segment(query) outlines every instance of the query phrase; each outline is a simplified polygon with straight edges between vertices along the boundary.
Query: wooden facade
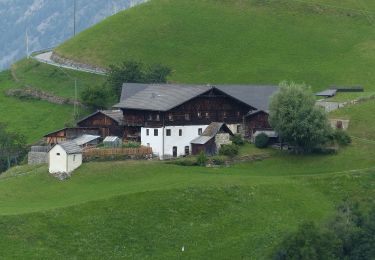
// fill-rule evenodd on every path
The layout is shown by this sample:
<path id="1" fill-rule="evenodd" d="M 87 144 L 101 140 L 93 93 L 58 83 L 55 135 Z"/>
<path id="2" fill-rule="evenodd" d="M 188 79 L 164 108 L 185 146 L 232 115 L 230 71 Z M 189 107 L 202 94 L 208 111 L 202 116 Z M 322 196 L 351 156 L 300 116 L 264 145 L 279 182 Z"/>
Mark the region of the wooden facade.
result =
<path id="1" fill-rule="evenodd" d="M 254 113 L 247 116 L 245 122 L 245 136 L 247 137 L 251 137 L 253 133 L 257 130 L 266 130 L 271 129 L 271 127 L 268 120 L 269 114 L 264 111 L 258 111 Z"/>
<path id="2" fill-rule="evenodd" d="M 51 145 L 74 139 L 81 136 L 85 134 L 93 135 L 97 135 L 99 134 L 99 130 L 98 128 L 88 127 L 74 127 L 70 128 L 65 128 L 48 134 L 44 136 L 45 142 L 50 145 Z"/>
<path id="3" fill-rule="evenodd" d="M 171 126 L 200 125 L 208 125 L 212 122 L 223 122 L 227 124 L 243 124 L 246 114 L 254 108 L 231 97 L 213 88 L 209 93 L 206 93 L 175 107 L 168 111 L 148 111 L 127 109 L 123 109 L 125 130 L 124 138 L 132 138 L 137 135 L 137 130 L 140 134 L 140 128 L 143 127 L 158 128 L 156 127 Z"/>
<path id="4" fill-rule="evenodd" d="M 80 127 L 88 127 L 95 128 L 99 129 L 99 134 L 103 139 L 107 136 L 117 136 L 121 138 L 124 136 L 124 127 L 117 121 L 103 113 L 99 112 L 97 112 L 86 118 L 76 124 Z"/>

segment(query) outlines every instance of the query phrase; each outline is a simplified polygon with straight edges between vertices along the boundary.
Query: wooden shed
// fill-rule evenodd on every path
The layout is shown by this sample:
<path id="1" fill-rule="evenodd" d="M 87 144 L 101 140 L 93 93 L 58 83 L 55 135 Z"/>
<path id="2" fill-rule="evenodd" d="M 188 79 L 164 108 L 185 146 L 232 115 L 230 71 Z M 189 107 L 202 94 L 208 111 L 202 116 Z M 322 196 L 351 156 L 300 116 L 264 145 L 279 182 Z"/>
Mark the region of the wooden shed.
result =
<path id="1" fill-rule="evenodd" d="M 212 155 L 217 154 L 221 146 L 227 144 L 231 144 L 230 137 L 234 135 L 225 123 L 213 122 L 208 126 L 200 136 L 191 141 L 192 151 L 192 155 L 196 155 L 203 151 L 206 155 Z"/>

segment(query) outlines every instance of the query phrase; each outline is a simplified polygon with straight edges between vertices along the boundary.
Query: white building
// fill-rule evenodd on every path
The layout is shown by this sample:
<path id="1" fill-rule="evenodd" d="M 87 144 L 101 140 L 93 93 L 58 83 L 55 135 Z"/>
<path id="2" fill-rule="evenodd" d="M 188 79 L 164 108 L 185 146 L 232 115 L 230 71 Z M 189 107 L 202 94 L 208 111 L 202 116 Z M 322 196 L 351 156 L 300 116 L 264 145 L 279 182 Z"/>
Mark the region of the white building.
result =
<path id="1" fill-rule="evenodd" d="M 49 173 L 70 173 L 79 167 L 82 163 L 82 151 L 80 147 L 76 143 L 72 142 L 64 142 L 54 146 L 49 152 Z"/>
<path id="2" fill-rule="evenodd" d="M 207 127 L 209 125 L 190 125 L 186 126 L 168 126 L 160 128 L 153 128 L 141 127 L 141 141 L 143 146 L 152 147 L 153 153 L 162 158 L 175 157 L 187 155 L 191 154 L 191 146 L 190 142 L 201 135 Z"/>

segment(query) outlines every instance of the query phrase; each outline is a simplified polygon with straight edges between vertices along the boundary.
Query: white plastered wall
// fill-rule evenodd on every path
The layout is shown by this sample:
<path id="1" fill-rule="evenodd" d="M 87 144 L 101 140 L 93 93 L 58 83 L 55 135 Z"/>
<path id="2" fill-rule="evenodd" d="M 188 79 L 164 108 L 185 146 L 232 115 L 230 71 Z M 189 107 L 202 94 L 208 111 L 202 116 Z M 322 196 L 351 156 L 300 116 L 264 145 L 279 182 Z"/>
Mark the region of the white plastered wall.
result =
<path id="1" fill-rule="evenodd" d="M 208 125 L 195 125 L 191 126 L 166 126 L 163 131 L 163 128 L 141 128 L 141 139 L 142 145 L 152 147 L 153 153 L 157 155 L 162 159 L 163 151 L 163 133 L 164 131 L 164 156 L 169 157 L 173 156 L 173 147 L 177 147 L 177 156 L 181 156 L 185 155 L 185 147 L 188 146 L 189 148 L 189 152 L 191 155 L 191 146 L 190 142 L 199 136 L 198 132 L 200 128 L 204 131 Z M 158 136 L 154 136 L 154 129 L 158 129 Z M 167 130 L 171 130 L 171 135 L 167 137 Z M 179 130 L 182 130 L 182 136 L 179 136 Z M 147 137 L 147 129 L 149 129 L 149 134 Z"/>

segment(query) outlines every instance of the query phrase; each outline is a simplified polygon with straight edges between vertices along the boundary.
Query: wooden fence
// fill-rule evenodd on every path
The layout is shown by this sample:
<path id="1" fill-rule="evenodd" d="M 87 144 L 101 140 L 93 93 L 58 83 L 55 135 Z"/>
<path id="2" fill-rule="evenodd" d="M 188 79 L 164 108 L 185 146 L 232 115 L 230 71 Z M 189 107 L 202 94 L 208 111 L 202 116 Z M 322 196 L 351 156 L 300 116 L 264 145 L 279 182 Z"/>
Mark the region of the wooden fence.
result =
<path id="1" fill-rule="evenodd" d="M 136 158 L 147 158 L 152 157 L 153 153 L 151 147 L 141 147 L 137 148 L 89 148 L 84 150 L 83 153 L 83 158 L 84 160 L 88 160 L 97 158 L 101 159 L 110 158 L 108 159 L 119 158 L 133 157 Z"/>

